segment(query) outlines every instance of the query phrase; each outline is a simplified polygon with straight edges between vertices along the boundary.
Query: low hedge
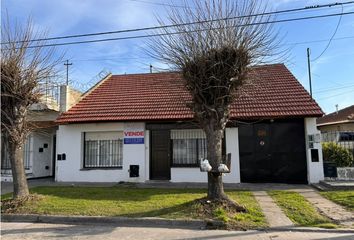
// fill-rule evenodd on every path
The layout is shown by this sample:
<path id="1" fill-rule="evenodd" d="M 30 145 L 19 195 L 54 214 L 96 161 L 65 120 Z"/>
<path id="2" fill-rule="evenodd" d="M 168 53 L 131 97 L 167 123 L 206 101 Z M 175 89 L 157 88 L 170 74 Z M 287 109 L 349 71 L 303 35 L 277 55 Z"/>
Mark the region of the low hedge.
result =
<path id="1" fill-rule="evenodd" d="M 323 157 L 324 161 L 326 161 L 335 163 L 337 167 L 351 167 L 353 164 L 353 155 L 350 150 L 345 148 L 334 142 L 323 142 L 322 145 L 323 153 Z"/>

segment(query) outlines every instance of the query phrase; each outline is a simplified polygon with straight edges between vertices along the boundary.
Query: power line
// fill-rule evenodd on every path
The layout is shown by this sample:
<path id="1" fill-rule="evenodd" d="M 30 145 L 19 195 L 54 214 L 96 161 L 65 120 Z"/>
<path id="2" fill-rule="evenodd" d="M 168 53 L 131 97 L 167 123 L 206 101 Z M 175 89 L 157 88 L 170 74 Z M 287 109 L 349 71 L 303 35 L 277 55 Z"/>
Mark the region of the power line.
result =
<path id="1" fill-rule="evenodd" d="M 348 85 L 337 87 L 329 88 L 325 88 L 321 90 L 315 92 L 313 93 L 319 94 L 327 92 L 340 90 L 346 88 L 353 88 L 354 86 L 354 84 L 350 84 L 352 85 Z"/>
<path id="2" fill-rule="evenodd" d="M 160 26 L 146 27 L 141 28 L 129 29 L 102 32 L 82 34 L 54 37 L 35 39 L 30 40 L 26 41 L 19 41 L 15 43 L 22 42 L 31 42 L 44 41 L 64 39 L 86 37 L 102 35 L 106 35 L 122 33 L 135 32 L 153 30 L 175 27 L 180 26 L 184 26 L 204 23 L 211 22 L 219 21 L 236 19 L 249 17 L 253 17 L 271 15 L 285 13 L 296 12 L 329 7 L 352 4 L 354 3 L 354 0 L 349 2 L 341 3 L 334 3 L 321 5 L 309 6 L 301 8 L 288 9 L 263 13 L 248 15 L 232 17 L 223 18 L 210 20 L 198 21 L 186 23 L 178 24 L 173 24 Z M 9 42 L 1 43 L 2 44 L 9 44 Z"/>
<path id="3" fill-rule="evenodd" d="M 152 59 L 151 58 L 151 57 L 142 56 L 132 57 L 118 57 L 120 56 L 105 58 L 107 57 L 102 56 L 102 59 L 101 57 L 95 58 L 77 59 L 73 58 L 71 60 L 76 62 L 80 62 L 99 61 L 114 61 L 116 60 L 120 62 L 122 61 L 129 60 Z M 312 43 L 319 43 L 328 41 L 330 39 L 321 39 L 317 40 L 296 42 L 282 44 L 279 46 L 292 45 L 302 45 Z M 345 37 L 335 38 L 331 41 L 336 41 L 350 39 L 354 39 L 354 36 L 347 36 Z M 290 63 L 295 66 L 307 71 L 308 70 L 291 61 L 287 60 Z M 317 73 L 311 73 L 317 77 L 320 77 Z"/>
<path id="4" fill-rule="evenodd" d="M 130 0 L 128 1 L 134 2 L 138 2 L 148 4 L 163 6 L 167 7 L 180 8 L 191 8 L 187 6 L 175 5 L 163 3 L 153 2 L 142 0 Z"/>
<path id="5" fill-rule="evenodd" d="M 322 39 L 318 40 L 306 41 L 301 42 L 297 42 L 282 44 L 285 45 L 298 45 L 305 44 L 314 43 L 325 42 L 329 40 L 330 39 Z M 346 37 L 333 38 L 332 41 L 343 40 L 347 39 L 351 39 L 354 38 L 354 36 L 344 36 Z"/>
<path id="6" fill-rule="evenodd" d="M 332 98 L 337 96 L 342 95 L 348 94 L 353 92 L 353 90 L 349 90 L 351 91 L 347 91 L 333 95 L 324 97 L 322 98 L 316 99 L 318 100 L 322 100 Z"/>
<path id="7" fill-rule="evenodd" d="M 341 22 L 342 18 L 343 15 L 340 15 L 340 17 L 338 21 L 337 25 L 333 34 L 328 43 L 324 49 L 315 59 L 311 60 L 311 62 L 314 62 L 318 60 L 326 51 L 329 47 L 333 39 L 337 32 Z M 341 5 L 342 9 L 341 13 L 342 12 L 343 14 L 343 5 Z"/>
<path id="8" fill-rule="evenodd" d="M 81 44 L 92 43 L 100 42 L 113 41 L 126 40 L 133 39 L 146 38 L 162 36 L 180 34 L 184 34 L 187 32 L 183 31 L 178 31 L 180 32 L 166 33 L 153 34 L 145 35 L 140 35 L 123 37 L 111 38 L 92 40 L 88 40 L 72 42 L 57 43 L 40 45 L 30 46 L 27 48 L 48 47 L 60 46 L 69 45 Z M 251 26 L 268 24 L 281 23 L 295 21 L 307 20 L 314 19 L 322 18 L 331 17 L 342 15 L 347 15 L 354 14 L 354 11 L 349 12 L 332 14 L 331 14 L 312 16 L 298 18 L 286 19 L 270 21 L 253 23 L 249 24 L 237 25 L 240 27 L 246 27 Z M 208 30 L 206 29 L 200 29 L 202 30 L 189 31 L 192 32 Z M 214 28 L 217 29 L 219 28 Z"/>

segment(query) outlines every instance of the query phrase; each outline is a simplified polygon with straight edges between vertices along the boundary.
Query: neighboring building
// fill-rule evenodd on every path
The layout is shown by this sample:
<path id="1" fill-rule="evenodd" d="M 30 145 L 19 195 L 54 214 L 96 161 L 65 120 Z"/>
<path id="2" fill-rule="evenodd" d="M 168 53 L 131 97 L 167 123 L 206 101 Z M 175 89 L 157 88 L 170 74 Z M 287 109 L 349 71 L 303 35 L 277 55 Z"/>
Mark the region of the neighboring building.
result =
<path id="1" fill-rule="evenodd" d="M 83 96 L 82 100 L 58 118 L 57 145 L 56 181 L 113 182 L 125 181 L 142 182 L 153 180 L 168 180 L 172 182 L 207 182 L 207 174 L 199 170 L 199 159 L 206 156 L 206 142 L 204 133 L 193 121 L 193 113 L 186 105 L 191 99 L 189 93 L 183 88 L 183 80 L 179 73 L 162 73 L 121 75 L 109 75 Z M 318 136 L 319 132 L 316 127 L 316 118 L 323 115 L 320 108 L 303 87 L 283 64 L 256 66 L 251 77 L 252 81 L 244 85 L 242 93 L 231 106 L 230 112 L 231 120 L 226 129 L 223 144 L 223 154 L 231 153 L 231 172 L 224 177 L 225 183 L 256 182 L 313 183 L 323 179 L 322 151 Z"/>
<path id="2" fill-rule="evenodd" d="M 60 108 L 67 109 L 69 108 L 79 100 L 81 93 L 66 86 L 62 86 L 61 89 L 62 93 L 60 107 L 56 100 L 49 96 L 43 96 L 38 104 L 34 104 L 30 107 L 29 120 L 35 129 L 35 130 L 30 133 L 23 148 L 23 158 L 25 170 L 27 178 L 34 178 L 54 176 L 56 149 L 56 132 L 58 128 L 55 122 L 60 113 Z M 11 165 L 7 150 L 7 141 L 2 137 L 1 146 L 1 181 L 12 181 L 12 176 Z M 70 101 L 67 101 L 66 98 L 70 98 Z"/>
<path id="3" fill-rule="evenodd" d="M 322 117 L 317 119 L 317 124 L 318 128 L 322 131 L 354 131 L 354 105 L 353 105 L 346 108 L 333 112 Z"/>
<path id="4" fill-rule="evenodd" d="M 317 119 L 317 126 L 321 133 L 323 142 L 335 142 L 341 146 L 350 150 L 354 157 L 354 105 L 345 108 L 334 112 Z"/>

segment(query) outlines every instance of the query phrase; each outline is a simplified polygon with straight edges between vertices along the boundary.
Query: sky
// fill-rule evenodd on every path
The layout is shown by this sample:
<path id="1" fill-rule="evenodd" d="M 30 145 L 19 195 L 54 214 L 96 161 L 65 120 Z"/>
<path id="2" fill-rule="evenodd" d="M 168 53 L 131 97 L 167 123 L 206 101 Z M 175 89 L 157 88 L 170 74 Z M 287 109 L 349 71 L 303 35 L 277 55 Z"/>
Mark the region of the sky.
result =
<path id="1" fill-rule="evenodd" d="M 285 61 L 286 65 L 305 88 L 309 91 L 306 48 L 310 48 L 311 52 L 312 84 L 313 96 L 326 114 L 336 110 L 335 104 L 341 109 L 354 104 L 354 14 L 343 16 L 341 20 L 338 16 L 334 17 L 275 24 L 283 38 L 283 44 L 289 47 L 289 58 Z M 164 17 L 167 10 L 165 4 L 181 5 L 183 0 L 73 0 L 1 0 L 1 15 L 8 13 L 10 21 L 24 22 L 31 17 L 36 29 L 47 30 L 49 36 L 60 36 L 155 26 L 158 25 L 156 16 Z M 153 71 L 161 69 L 164 65 L 149 57 L 144 50 L 146 46 L 146 39 L 133 39 L 135 40 L 114 41 L 57 47 L 59 52 L 65 52 L 65 56 L 72 64 L 69 68 L 69 78 L 72 85 L 77 88 L 86 89 L 96 83 L 104 73 L 110 72 L 114 74 L 145 73 L 150 71 L 150 64 L 154 66 Z M 269 0 L 270 7 L 275 10 L 280 10 L 303 7 L 336 2 L 349 2 L 349 0 L 342 1 L 338 0 Z M 337 13 L 341 13 L 342 7 L 332 7 L 319 10 L 315 9 L 299 13 L 280 14 L 277 18 L 282 19 Z M 344 12 L 354 11 L 354 3 L 343 7 Z M 61 80 L 66 79 L 65 65 L 60 68 Z M 133 34 L 115 34 L 108 37 L 129 36 Z M 101 36 L 89 39 L 98 39 L 106 37 Z M 74 40 L 86 40 L 89 38 L 82 38 Z M 337 33 L 333 34 L 338 26 Z"/>

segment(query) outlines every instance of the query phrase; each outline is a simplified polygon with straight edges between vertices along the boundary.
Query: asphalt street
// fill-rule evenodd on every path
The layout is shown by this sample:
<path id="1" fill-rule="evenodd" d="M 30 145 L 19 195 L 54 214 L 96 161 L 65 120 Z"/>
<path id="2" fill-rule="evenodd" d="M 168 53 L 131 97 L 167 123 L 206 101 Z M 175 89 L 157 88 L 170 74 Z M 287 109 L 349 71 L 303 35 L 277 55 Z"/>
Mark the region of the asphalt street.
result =
<path id="1" fill-rule="evenodd" d="M 289 231 L 290 230 L 278 231 L 237 231 L 215 230 L 203 230 L 183 229 L 163 228 L 123 227 L 119 227 L 112 225 L 87 225 L 83 224 L 77 225 L 52 224 L 36 223 L 9 223 L 5 222 L 1 224 L 1 240 L 24 239 L 80 239 L 96 239 L 117 239 L 124 240 L 145 239 L 147 240 L 152 239 L 156 240 L 165 239 L 169 239 L 176 240 L 185 239 L 189 240 L 214 239 L 220 240 L 227 239 L 254 240 L 283 240 L 294 239 L 298 240 L 309 239 L 318 240 L 322 239 L 345 240 L 354 240 L 354 231 L 350 232 L 342 232 L 338 230 L 301 229 Z"/>

